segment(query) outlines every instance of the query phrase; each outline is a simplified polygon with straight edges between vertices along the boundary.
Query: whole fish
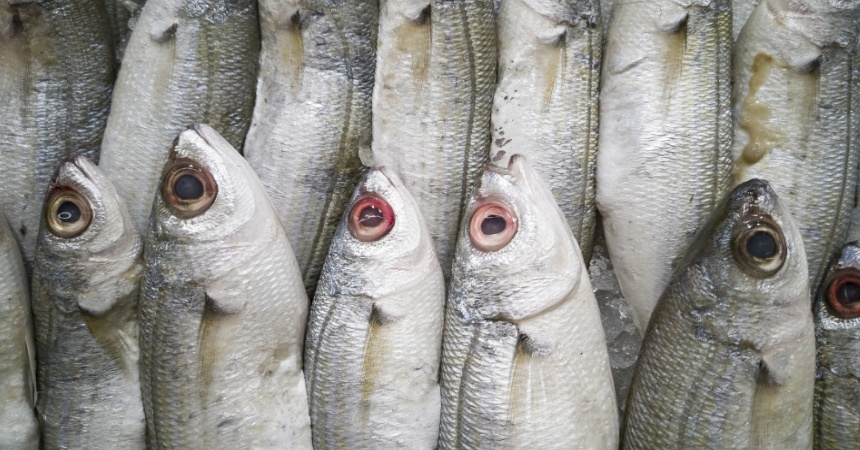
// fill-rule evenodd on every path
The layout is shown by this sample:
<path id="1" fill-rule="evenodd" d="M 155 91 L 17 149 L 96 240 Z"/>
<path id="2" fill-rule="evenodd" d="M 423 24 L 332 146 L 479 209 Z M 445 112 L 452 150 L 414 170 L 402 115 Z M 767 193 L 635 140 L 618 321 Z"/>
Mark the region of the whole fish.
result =
<path id="1" fill-rule="evenodd" d="M 560 448 L 618 449 L 618 417 L 605 338 L 595 297 L 581 252 L 549 188 L 521 155 L 512 157 L 507 168 L 488 167 L 468 204 L 459 238 L 447 307 L 442 360 L 442 415 L 439 447 L 444 449 L 463 448 Z"/>
<path id="2" fill-rule="evenodd" d="M 121 62 L 130 35 L 139 16 L 145 0 L 105 0 L 105 4 L 107 8 L 112 30 L 117 63 Z"/>
<path id="3" fill-rule="evenodd" d="M 260 181 L 244 159 L 225 139 L 207 125 L 196 125 L 180 134 L 166 161 L 145 244 L 144 269 L 140 302 L 140 372 L 149 448 L 234 448 L 311 449 L 311 438 L 302 357 L 308 302 L 301 276 L 284 231 Z"/>
<path id="4" fill-rule="evenodd" d="M 37 411 L 41 423 L 43 448 L 117 449 L 145 449 L 145 423 L 138 372 L 138 301 L 142 268 L 142 244 L 126 206 L 106 176 L 85 157 L 78 157 L 61 165 L 50 187 L 36 249 L 32 297 L 39 362 Z"/>
<path id="5" fill-rule="evenodd" d="M 448 278 L 463 206 L 488 157 L 490 134 L 490 117 L 496 78 L 497 53 L 494 4 L 492 0 L 382 0 L 380 10 L 377 64 L 373 100 L 373 138 L 371 154 L 362 153 L 361 158 L 365 165 L 373 167 L 385 166 L 397 173 L 418 202 L 435 243 L 443 274 Z"/>
<path id="6" fill-rule="evenodd" d="M 29 288 L 23 263 L 17 243 L 2 214 L 0 214 L 0 301 L 0 353 L 2 360 L 0 367 L 0 426 L 0 448 L 36 450 L 40 448 L 39 424 L 34 413 L 36 386 L 35 374 L 36 366 L 36 348 L 34 340 L 30 307 Z"/>
<path id="7" fill-rule="evenodd" d="M 386 168 L 370 171 L 358 185 L 335 235 L 310 312 L 305 350 L 305 370 L 315 448 L 375 448 L 436 449 L 438 436 L 440 401 L 438 371 L 440 365 L 445 286 L 433 243 L 418 205 L 396 175 Z"/>
<path id="8" fill-rule="evenodd" d="M 378 6 L 376 1 L 354 0 L 339 2 L 328 0 L 262 0 L 260 4 L 262 43 L 261 64 L 254 115 L 245 143 L 245 156 L 259 176 L 278 212 L 300 266 L 308 293 L 311 297 L 337 224 L 361 173 L 360 148 L 368 149 L 371 141 L 371 102 L 375 65 L 378 22 Z"/>
<path id="9" fill-rule="evenodd" d="M 832 266 L 819 293 L 815 311 L 818 368 L 816 372 L 815 393 L 815 448 L 823 450 L 852 449 L 860 448 L 860 242 L 852 242 L 843 247 L 841 255 Z"/>
<path id="10" fill-rule="evenodd" d="M 118 78 L 102 147 L 101 166 L 126 202 L 139 230 L 146 230 L 154 194 L 158 189 L 161 168 L 175 138 L 189 123 L 208 123 L 239 151 L 251 119 L 260 43 L 257 4 L 255 0 L 150 0 L 144 5 L 129 41 Z"/>
<path id="11" fill-rule="evenodd" d="M 620 0 L 615 4 L 606 42 L 600 101 L 600 129 L 596 179 L 597 183 L 596 202 L 601 215 L 609 253 L 624 296 L 631 304 L 636 325 L 642 330 L 646 328 L 652 311 L 686 248 L 709 213 L 728 189 L 731 176 L 731 143 L 730 78 L 732 17 L 730 0 Z"/>
<path id="12" fill-rule="evenodd" d="M 596 217 L 594 182 L 598 127 L 598 91 L 603 43 L 601 25 L 600 5 L 598 0 L 503 0 L 498 15 L 499 68 L 499 83 L 496 89 L 492 115 L 492 140 L 490 158 L 495 165 L 505 166 L 513 153 L 525 155 L 550 187 L 569 224 L 586 260 L 590 260 L 594 237 Z"/>
<path id="13" fill-rule="evenodd" d="M 802 0 L 762 0 L 753 12 L 738 38 L 734 51 L 734 112 L 737 123 L 734 140 L 735 184 L 751 178 L 768 179 L 782 196 L 801 231 L 808 260 L 810 288 L 815 292 L 828 263 L 837 253 L 846 236 L 857 183 L 860 133 L 860 52 L 857 46 L 857 36 L 860 29 L 860 1 Z"/>
<path id="14" fill-rule="evenodd" d="M 113 46 L 108 16 L 102 0 L 0 0 L 0 90 L 3 94 L 0 111 L 0 206 L 21 248 L 28 272 L 33 261 L 44 196 L 51 178 L 63 160 L 77 154 L 98 160 L 101 141 L 105 128 L 115 75 Z"/>
<path id="15" fill-rule="evenodd" d="M 812 447 L 812 416 L 815 346 L 803 241 L 787 207 L 765 181 L 754 179 L 740 185 L 728 194 L 700 230 L 673 279 L 662 296 L 646 333 L 626 407 L 621 449 L 717 448 L 808 449 Z"/>

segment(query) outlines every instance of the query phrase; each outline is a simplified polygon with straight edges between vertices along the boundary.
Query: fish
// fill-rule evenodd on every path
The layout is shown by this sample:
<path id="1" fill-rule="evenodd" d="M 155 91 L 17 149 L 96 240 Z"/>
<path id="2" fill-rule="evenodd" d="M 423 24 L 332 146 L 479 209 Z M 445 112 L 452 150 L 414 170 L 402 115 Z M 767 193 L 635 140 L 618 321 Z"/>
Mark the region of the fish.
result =
<path id="1" fill-rule="evenodd" d="M 62 163 L 50 185 L 36 248 L 32 288 L 32 300 L 38 355 L 38 391 L 37 414 L 41 422 L 43 448 L 146 449 L 145 422 L 138 372 L 138 301 L 142 268 L 142 243 L 128 210 L 113 185 L 99 168 L 83 155 Z"/>
<path id="2" fill-rule="evenodd" d="M 28 274 L 32 265 L 45 192 L 55 171 L 66 158 L 76 155 L 83 155 L 97 161 L 108 114 L 115 75 L 114 52 L 107 13 L 101 0 L 62 0 L 54 1 L 0 0 L 0 92 L 4 92 L 0 117 L 0 184 L 0 205 L 20 246 Z"/>
<path id="3" fill-rule="evenodd" d="M 40 435 L 39 424 L 34 411 L 36 396 L 36 349 L 33 330 L 28 281 L 20 251 L 16 240 L 4 217 L 0 213 L 0 301 L 0 353 L 3 357 L 0 367 L 0 396 L 3 406 L 0 410 L 0 448 L 36 450 L 40 448 Z"/>
<path id="4" fill-rule="evenodd" d="M 731 101 L 731 3 L 727 0 L 655 0 L 647 2 L 620 0 L 615 3 L 606 39 L 600 95 L 599 150 L 597 154 L 596 199 L 610 256 L 622 291 L 633 311 L 635 325 L 644 332 L 655 305 L 695 233 L 730 186 L 732 132 Z"/>
<path id="5" fill-rule="evenodd" d="M 661 297 L 645 336 L 626 406 L 621 449 L 694 448 L 812 449 L 812 416 L 815 357 L 814 327 L 810 305 L 806 258 L 800 232 L 783 200 L 765 180 L 752 179 L 734 188 L 713 211 L 687 251 L 682 263 Z"/>
<path id="6" fill-rule="evenodd" d="M 302 272 L 309 298 L 313 297 L 314 290 L 333 235 L 352 192 L 362 172 L 359 148 L 369 148 L 371 141 L 371 101 L 375 71 L 378 18 L 378 5 L 376 1 L 354 0 L 337 3 L 325 0 L 284 1 L 266 0 L 260 2 L 262 44 L 261 61 L 253 119 L 245 141 L 244 155 L 259 176 L 279 214 Z"/>
<path id="7" fill-rule="evenodd" d="M 161 169 L 176 136 L 192 123 L 207 123 L 219 132 L 235 148 L 241 151 L 244 138 L 250 124 L 254 100 L 260 43 L 257 2 L 252 0 L 149 0 L 144 6 L 129 40 L 118 76 L 102 145 L 100 166 L 109 176 L 130 209 L 137 228 L 142 231 L 146 230 L 154 196 L 158 188 Z"/>
<path id="8" fill-rule="evenodd" d="M 492 0 L 418 0 L 398 1 L 382 0 L 380 10 L 376 71 L 372 102 L 372 142 L 370 151 L 360 151 L 361 162 L 368 167 L 387 167 L 398 175 L 418 202 L 436 245 L 436 250 L 445 278 L 449 278 L 459 222 L 471 187 L 479 178 L 488 157 L 490 145 L 490 119 L 496 79 L 497 52 L 494 4 Z"/>
<path id="9" fill-rule="evenodd" d="M 599 310 L 581 251 L 549 187 L 522 155 L 513 156 L 506 167 L 488 166 L 471 196 L 460 232 L 449 291 L 443 342 L 441 387 L 442 413 L 439 445 L 440 449 L 467 448 L 618 448 L 619 429 L 612 375 Z"/>
<path id="10" fill-rule="evenodd" d="M 300 272 L 285 233 L 259 179 L 241 155 L 211 127 L 199 123 L 180 133 L 165 162 L 158 194 L 153 203 L 152 217 L 144 242 L 144 264 L 140 302 L 140 374 L 149 448 L 250 448 L 311 449 L 311 437 L 302 353 L 308 304 Z"/>
<path id="11" fill-rule="evenodd" d="M 839 256 L 830 267 L 817 297 L 814 313 L 817 342 L 817 367 L 815 385 L 814 436 L 815 448 L 823 450 L 860 448 L 860 359 L 860 242 L 854 241 L 844 245 Z"/>
<path id="12" fill-rule="evenodd" d="M 498 15 L 499 82 L 494 95 L 490 157 L 493 164 L 505 167 L 513 154 L 525 155 L 552 189 L 555 198 L 564 213 L 586 261 L 590 260 L 594 240 L 596 221 L 595 192 L 595 169 L 598 135 L 598 91 L 603 43 L 600 4 L 597 0 L 562 1 L 550 0 L 503 0 Z"/>
<path id="13" fill-rule="evenodd" d="M 394 172 L 384 167 L 368 171 L 356 188 L 335 234 L 310 310 L 305 348 L 305 373 L 315 448 L 375 448 L 436 449 L 441 401 L 438 379 L 446 288 L 433 243 L 419 206 Z"/>
<path id="14" fill-rule="evenodd" d="M 735 184 L 754 178 L 768 179 L 781 195 L 801 230 L 808 260 L 811 293 L 816 291 L 827 265 L 838 253 L 847 233 L 854 201 L 860 155 L 860 50 L 857 40 L 860 20 L 860 2 L 833 2 L 825 0 L 780 1 L 762 0 L 753 12 L 740 34 L 734 49 L 734 114 L 736 122 L 733 151 Z"/>
<path id="15" fill-rule="evenodd" d="M 121 63 L 125 48 L 127 46 L 129 37 L 139 16 L 145 0 L 105 0 L 105 5 L 107 9 L 113 34 L 114 45 L 117 64 Z"/>
<path id="16" fill-rule="evenodd" d="M 737 39 L 741 30 L 746 23 L 753 11 L 760 1 L 761 0 L 741 0 L 737 1 L 732 1 L 732 16 L 733 22 L 732 31 L 733 39 Z"/>

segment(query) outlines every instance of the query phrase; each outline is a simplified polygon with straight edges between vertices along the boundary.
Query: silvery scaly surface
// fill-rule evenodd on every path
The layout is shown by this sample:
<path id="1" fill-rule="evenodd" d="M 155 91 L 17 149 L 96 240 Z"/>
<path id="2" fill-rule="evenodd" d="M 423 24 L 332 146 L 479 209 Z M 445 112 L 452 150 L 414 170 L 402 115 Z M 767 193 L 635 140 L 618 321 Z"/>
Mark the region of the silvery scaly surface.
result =
<path id="1" fill-rule="evenodd" d="M 733 38 L 737 39 L 741 30 L 757 5 L 761 0 L 732 0 L 732 17 L 733 21 L 732 32 Z"/>
<path id="2" fill-rule="evenodd" d="M 860 52 L 857 48 L 857 35 L 860 30 L 860 1 L 824 0 L 762 0 L 745 25 L 734 49 L 734 112 L 736 123 L 734 142 L 735 184 L 755 177 L 769 180 L 785 202 L 801 230 L 809 266 L 810 288 L 815 291 L 828 262 L 836 255 L 846 236 L 857 183 L 860 129 Z"/>
<path id="3" fill-rule="evenodd" d="M 443 273 L 448 277 L 463 206 L 472 185 L 479 177 L 489 152 L 490 118 L 497 65 L 495 14 L 492 0 L 383 0 L 380 4 L 378 52 L 373 100 L 373 141 L 371 154 L 361 154 L 362 162 L 371 167 L 386 166 L 397 173 L 420 205 L 436 247 Z"/>
<path id="4" fill-rule="evenodd" d="M 238 152 L 208 125 L 196 125 L 180 134 L 164 166 L 162 183 L 154 202 L 151 223 L 146 237 L 140 305 L 141 382 L 148 429 L 147 440 L 150 448 L 234 448 L 311 449 L 311 435 L 302 359 L 308 303 L 301 276 L 284 231 L 259 179 Z"/>
<path id="5" fill-rule="evenodd" d="M 620 0 L 615 4 L 606 42 L 601 90 L 599 151 L 597 157 L 597 206 L 601 215 L 608 248 L 622 291 L 633 308 L 636 325 L 644 331 L 654 307 L 684 251 L 701 224 L 728 188 L 730 180 L 732 127 L 730 106 L 731 6 L 729 0 L 658 0 L 648 1 Z"/>
<path id="6" fill-rule="evenodd" d="M 43 448 L 145 449 L 145 423 L 138 372 L 138 302 L 142 264 L 142 244 L 127 208 L 113 186 L 96 166 L 83 156 L 62 164 L 51 184 L 37 244 L 33 275 L 32 300 L 39 359 L 37 409 L 42 431 Z"/>
<path id="7" fill-rule="evenodd" d="M 3 94 L 0 110 L 0 190 L 0 210 L 5 214 L 21 248 L 28 271 L 32 264 L 44 193 L 56 169 L 65 158 L 79 153 L 97 161 L 102 137 L 105 128 L 115 74 L 112 39 L 107 13 L 101 0 L 0 0 L 0 90 Z"/>
<path id="8" fill-rule="evenodd" d="M 139 16 L 142 8 L 146 0 L 105 0 L 105 5 L 107 8 L 113 35 L 117 63 L 121 62 L 124 51 L 130 35 Z"/>
<path id="9" fill-rule="evenodd" d="M 513 153 L 525 155 L 550 187 L 569 224 L 586 260 L 590 259 L 594 237 L 596 217 L 594 182 L 598 125 L 598 89 L 603 45 L 600 6 L 598 0 L 503 0 L 498 14 L 499 80 L 495 93 L 492 115 L 492 140 L 490 155 L 493 164 L 505 166 Z"/>
<path id="10" fill-rule="evenodd" d="M 102 146 L 101 166 L 113 182 L 129 207 L 138 229 L 142 231 L 147 228 L 153 197 L 158 188 L 160 172 L 173 140 L 188 124 L 200 122 L 209 124 L 239 151 L 251 121 L 260 44 L 257 2 L 253 0 L 150 0 L 145 5 L 131 35 L 118 77 Z"/>
<path id="11" fill-rule="evenodd" d="M 815 310 L 818 367 L 816 372 L 815 393 L 815 448 L 823 450 L 852 449 L 860 448 L 860 378 L 860 242 L 852 242 L 843 247 L 841 255 L 832 265 L 819 292 Z"/>
<path id="12" fill-rule="evenodd" d="M 393 171 L 382 168 L 369 171 L 357 187 L 335 234 L 311 309 L 305 346 L 305 367 L 315 448 L 376 448 L 435 449 L 438 437 L 440 401 L 438 371 L 440 365 L 445 286 L 433 243 L 418 205 Z"/>
<path id="13" fill-rule="evenodd" d="M 337 2 L 329 0 L 260 1 L 262 42 L 261 65 L 253 120 L 245 142 L 245 156 L 259 176 L 278 212 L 302 271 L 308 293 L 312 295 L 335 229 L 361 172 L 359 148 L 369 149 L 371 138 L 371 101 L 375 66 L 378 23 L 378 6 L 376 1 L 356 0 Z"/>
<path id="14" fill-rule="evenodd" d="M 657 306 L 647 331 L 627 403 L 621 449 L 715 448 L 808 449 L 812 447 L 812 416 L 815 346 L 802 237 L 787 208 L 767 182 L 755 179 L 744 183 L 729 193 L 702 227 Z"/>
<path id="15" fill-rule="evenodd" d="M 0 215 L 0 301 L 0 352 L 3 356 L 0 366 L 0 434 L 0 448 L 39 450 L 39 424 L 33 411 L 36 389 L 35 371 L 36 367 L 36 348 L 34 340 L 30 307 L 29 286 L 17 243 L 4 218 Z"/>
<path id="16" fill-rule="evenodd" d="M 488 167 L 468 204 L 459 239 L 450 288 L 443 342 L 442 385 L 442 415 L 439 448 L 618 448 L 618 420 L 612 378 L 599 311 L 581 252 L 551 191 L 524 159 L 515 155 L 506 168 Z"/>

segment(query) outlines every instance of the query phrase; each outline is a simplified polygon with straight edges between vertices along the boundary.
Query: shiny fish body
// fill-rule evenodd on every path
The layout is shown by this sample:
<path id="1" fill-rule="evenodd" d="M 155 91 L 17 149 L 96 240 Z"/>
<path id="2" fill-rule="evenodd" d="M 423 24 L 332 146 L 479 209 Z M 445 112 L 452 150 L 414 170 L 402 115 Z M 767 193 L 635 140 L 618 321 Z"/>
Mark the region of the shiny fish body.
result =
<path id="1" fill-rule="evenodd" d="M 824 450 L 860 449 L 860 317 L 853 318 L 840 316 L 827 303 L 828 285 L 824 284 L 820 291 L 815 311 L 818 368 L 816 373 L 815 394 L 815 448 Z M 836 279 L 841 271 L 856 277 L 860 272 L 860 243 L 853 242 L 844 246 L 841 255 L 831 269 L 830 276 L 824 279 Z"/>
<path id="2" fill-rule="evenodd" d="M 371 138 L 371 108 L 378 23 L 377 1 L 359 0 L 336 2 L 330 0 L 260 1 L 262 44 L 261 65 L 254 116 L 245 144 L 245 156 L 259 176 L 278 212 L 302 271 L 308 293 L 312 296 L 323 263 L 341 214 L 360 175 L 359 148 L 369 149 Z"/>
<path id="3" fill-rule="evenodd" d="M 548 183 L 572 230 L 586 261 L 590 259 L 594 236 L 596 217 L 594 180 L 598 129 L 598 88 L 602 47 L 601 17 L 598 0 L 504 0 L 501 4 L 498 21 L 499 61 L 499 83 L 496 89 L 492 115 L 492 139 L 490 158 L 496 165 L 505 166 L 513 153 L 524 155 Z"/>
<path id="4" fill-rule="evenodd" d="M 0 90 L 3 94 L 0 118 L 0 209 L 6 216 L 19 244 L 28 270 L 32 264 L 44 193 L 56 169 L 65 158 L 79 153 L 97 161 L 102 137 L 105 128 L 115 75 L 113 49 L 107 13 L 101 0 L 52 0 L 46 1 L 0 0 Z"/>
<path id="5" fill-rule="evenodd" d="M 732 0 L 732 14 L 733 24 L 732 31 L 733 39 L 737 39 L 741 30 L 752 13 L 752 12 L 758 4 L 760 0 L 740 0 L 736 1 Z"/>
<path id="6" fill-rule="evenodd" d="M 376 73 L 373 97 L 373 132 L 372 155 L 362 154 L 362 162 L 371 167 L 387 166 L 397 173 L 418 202 L 436 245 L 436 250 L 444 275 L 448 277 L 463 206 L 472 185 L 479 177 L 489 152 L 491 106 L 495 84 L 497 57 L 494 7 L 492 0 L 413 0 L 399 1 L 383 0 L 381 4 Z"/>
<path id="7" fill-rule="evenodd" d="M 856 49 L 860 18 L 860 1 L 834 2 L 827 0 L 807 0 L 792 2 L 762 0 L 743 29 L 735 47 L 734 112 L 737 123 L 734 140 L 735 183 L 756 177 L 769 180 L 788 206 L 802 233 L 809 267 L 810 288 L 815 290 L 828 263 L 836 254 L 846 235 L 857 181 L 860 132 L 860 50 Z"/>
<path id="8" fill-rule="evenodd" d="M 53 234 L 43 221 L 36 250 L 32 296 L 39 360 L 37 409 L 42 429 L 43 448 L 145 449 L 145 424 L 138 373 L 138 301 L 142 263 L 142 245 L 129 213 L 113 186 L 94 164 L 84 157 L 62 164 L 51 186 L 51 193 L 69 190 L 80 193 L 92 207 L 92 221 L 84 233 L 77 237 L 65 238 Z"/>
<path id="9" fill-rule="evenodd" d="M 139 16 L 145 0 L 105 0 L 105 4 L 107 8 L 112 30 L 115 47 L 116 59 L 117 63 L 121 62 L 123 54 L 132 30 Z"/>
<path id="10" fill-rule="evenodd" d="M 815 344 L 802 240 L 788 210 L 765 181 L 751 180 L 732 191 L 714 211 L 689 250 L 682 265 L 660 300 L 645 337 L 627 403 L 621 449 L 715 448 L 808 449 L 812 446 L 812 414 Z M 786 259 L 773 274 L 762 277 L 751 275 L 741 264 L 741 258 L 733 249 L 740 247 L 738 236 L 748 231 L 758 219 L 773 226 L 783 237 L 781 246 Z"/>
<path id="11" fill-rule="evenodd" d="M 154 194 L 157 190 L 162 166 L 175 136 L 191 123 L 203 122 L 209 124 L 225 137 L 235 148 L 240 149 L 251 120 L 260 43 L 256 0 L 151 0 L 146 3 L 130 38 L 118 78 L 102 147 L 101 166 L 113 182 L 129 207 L 139 230 L 146 230 Z"/>
<path id="12" fill-rule="evenodd" d="M 440 399 L 438 380 L 445 299 L 445 285 L 432 240 L 417 204 L 394 173 L 383 168 L 370 171 L 359 185 L 336 233 L 310 312 L 305 351 L 305 367 L 315 448 L 375 448 L 436 449 L 438 435 Z M 387 201 L 393 210 L 394 224 L 390 232 L 376 241 L 363 242 L 352 235 L 349 228 L 350 212 L 368 194 L 377 195 Z"/>
<path id="13" fill-rule="evenodd" d="M 730 182 L 732 125 L 730 112 L 731 6 L 728 0 L 656 0 L 647 2 L 620 0 L 615 5 L 607 38 L 601 87 L 599 151 L 597 157 L 597 206 L 602 218 L 609 253 L 624 296 L 631 304 L 636 325 L 642 330 L 646 328 L 652 311 L 680 258 L 700 225 L 728 188 Z M 662 205 L 674 205 L 669 212 Z"/>
<path id="14" fill-rule="evenodd" d="M 167 206 L 164 194 L 156 196 L 151 224 L 145 241 L 144 268 L 140 306 L 141 383 L 148 428 L 147 436 L 149 448 L 278 448 L 312 448 L 302 358 L 308 302 L 299 271 L 283 229 L 261 183 L 241 155 L 209 126 L 198 125 L 181 133 L 169 156 L 166 169 L 191 164 L 212 176 L 218 192 L 211 206 L 200 215 L 182 220 Z"/>
<path id="15" fill-rule="evenodd" d="M 31 320 L 29 289 L 22 259 L 15 239 L 4 218 L 0 214 L 0 300 L 0 352 L 3 356 L 0 366 L 0 434 L 0 448 L 39 450 L 39 425 L 33 410 L 35 390 L 36 351 Z"/>
<path id="16" fill-rule="evenodd" d="M 507 168 L 488 168 L 469 203 L 459 241 L 449 294 L 448 319 L 443 340 L 442 413 L 440 448 L 561 448 L 616 449 L 618 445 L 618 420 L 611 371 L 598 308 L 581 253 L 549 188 L 520 156 L 514 156 Z M 511 208 L 518 219 L 516 233 L 506 246 L 496 251 L 484 252 L 475 247 L 470 238 L 470 217 L 484 201 L 499 201 Z"/>

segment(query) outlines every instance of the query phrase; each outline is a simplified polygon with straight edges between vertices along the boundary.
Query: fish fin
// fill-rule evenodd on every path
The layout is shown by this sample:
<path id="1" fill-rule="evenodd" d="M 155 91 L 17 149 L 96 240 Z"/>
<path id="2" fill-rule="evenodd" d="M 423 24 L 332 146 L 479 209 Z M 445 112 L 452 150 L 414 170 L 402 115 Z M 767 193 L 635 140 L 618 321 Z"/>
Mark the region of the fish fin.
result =
<path id="1" fill-rule="evenodd" d="M 152 40 L 159 44 L 163 44 L 171 40 L 175 39 L 176 33 L 178 26 L 176 22 L 171 20 L 163 23 L 157 23 L 152 27 L 154 28 L 150 35 Z"/>
<path id="2" fill-rule="evenodd" d="M 238 314 L 244 309 L 244 301 L 237 299 L 233 302 L 215 299 L 207 292 L 205 296 L 203 311 L 199 328 L 197 347 L 198 371 L 201 382 L 201 401 L 206 405 L 214 378 L 215 367 L 219 359 L 221 343 L 229 338 L 232 333 L 231 323 L 239 318 Z"/>
<path id="3" fill-rule="evenodd" d="M 38 395 L 36 379 L 36 349 L 34 339 L 32 321 L 32 314 L 27 314 L 26 322 L 27 322 L 25 331 L 24 342 L 29 364 L 27 375 L 28 388 L 30 393 L 31 408 L 35 408 L 38 399 Z"/>
<path id="4" fill-rule="evenodd" d="M 786 378 L 786 374 L 780 368 L 786 366 L 787 361 L 785 361 L 787 355 L 782 355 L 782 356 L 774 354 L 764 354 L 759 363 L 757 374 L 757 383 L 769 386 L 778 386 L 783 384 Z"/>
<path id="5" fill-rule="evenodd" d="M 379 325 L 387 325 L 395 322 L 398 318 L 396 315 L 383 311 L 379 304 L 374 303 L 372 307 L 369 319 L 370 324 L 374 326 Z"/>

